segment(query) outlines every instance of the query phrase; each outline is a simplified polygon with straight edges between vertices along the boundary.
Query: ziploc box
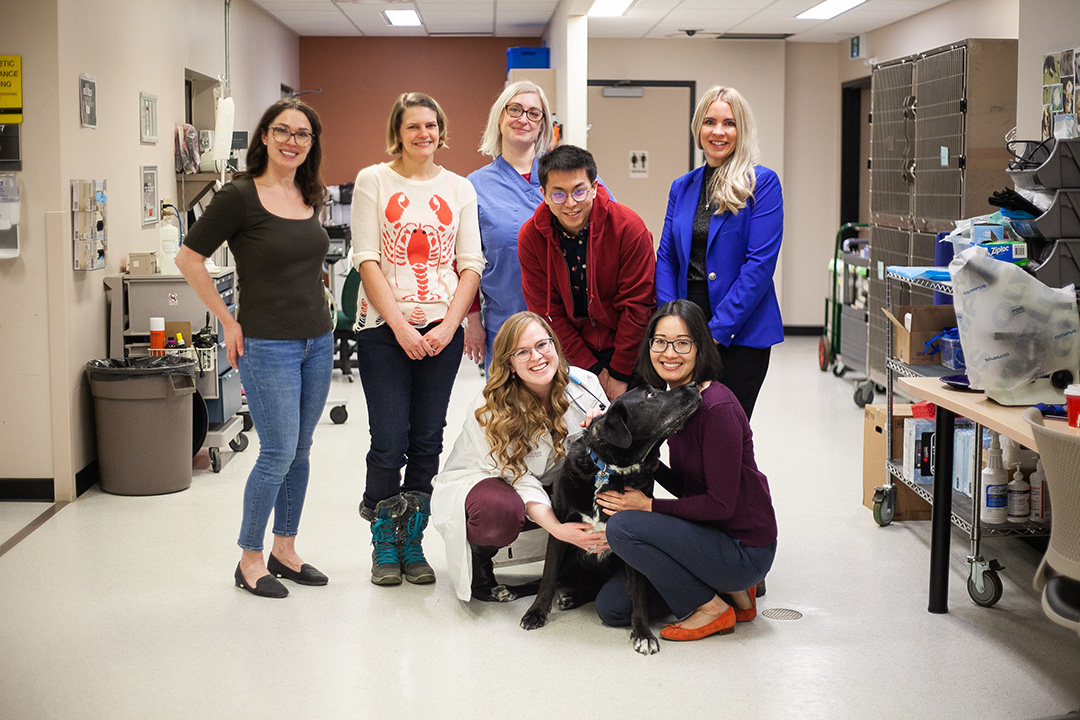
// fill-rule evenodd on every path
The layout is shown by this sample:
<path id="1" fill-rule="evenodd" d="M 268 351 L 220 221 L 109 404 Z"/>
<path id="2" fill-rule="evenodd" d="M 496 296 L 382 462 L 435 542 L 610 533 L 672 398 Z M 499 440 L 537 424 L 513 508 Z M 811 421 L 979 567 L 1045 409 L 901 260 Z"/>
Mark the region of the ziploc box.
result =
<path id="1" fill-rule="evenodd" d="M 933 463 L 932 450 L 935 427 L 935 421 L 927 418 L 904 418 L 903 472 L 905 479 L 916 484 L 933 484 Z"/>
<path id="2" fill-rule="evenodd" d="M 928 355 L 924 343 L 930 340 L 944 329 L 957 326 L 955 311 L 952 305 L 931 305 L 929 306 L 899 306 L 898 311 L 899 320 L 885 307 L 883 311 L 893 325 L 893 355 L 907 365 L 927 365 L 940 363 L 938 354 Z M 910 329 L 906 327 L 903 319 L 910 313 Z"/>
<path id="3" fill-rule="evenodd" d="M 938 341 L 939 345 L 941 361 L 941 365 L 956 370 L 964 370 L 966 366 L 961 345 L 959 338 L 953 338 L 943 337 Z"/>

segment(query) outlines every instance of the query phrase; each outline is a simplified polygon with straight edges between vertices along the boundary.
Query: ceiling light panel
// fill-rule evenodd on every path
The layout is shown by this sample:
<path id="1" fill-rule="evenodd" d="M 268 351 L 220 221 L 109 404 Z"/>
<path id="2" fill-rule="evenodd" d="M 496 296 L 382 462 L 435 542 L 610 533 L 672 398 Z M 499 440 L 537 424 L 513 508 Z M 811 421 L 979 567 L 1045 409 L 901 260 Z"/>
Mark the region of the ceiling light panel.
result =
<path id="1" fill-rule="evenodd" d="M 801 13 L 796 16 L 797 19 L 804 20 L 827 20 L 837 16 L 859 5 L 863 4 L 866 0 L 823 0 L 823 1 Z"/>

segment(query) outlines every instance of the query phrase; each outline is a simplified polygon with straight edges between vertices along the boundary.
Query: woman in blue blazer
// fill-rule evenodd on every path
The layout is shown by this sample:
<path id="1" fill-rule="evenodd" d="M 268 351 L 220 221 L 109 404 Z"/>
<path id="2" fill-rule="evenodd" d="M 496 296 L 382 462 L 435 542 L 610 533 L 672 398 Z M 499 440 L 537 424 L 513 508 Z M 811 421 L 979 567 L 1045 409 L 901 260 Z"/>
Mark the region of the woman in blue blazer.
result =
<path id="1" fill-rule="evenodd" d="M 783 341 L 783 327 L 773 279 L 783 233 L 783 203 L 780 183 L 774 171 L 757 164 L 758 153 L 755 122 L 747 102 L 735 89 L 716 86 L 707 91 L 696 107 L 691 128 L 707 164 L 673 181 L 657 255 L 656 286 L 658 304 L 685 297 L 703 308 L 724 363 L 722 382 L 735 394 L 749 419 L 768 368 L 771 346 Z"/>

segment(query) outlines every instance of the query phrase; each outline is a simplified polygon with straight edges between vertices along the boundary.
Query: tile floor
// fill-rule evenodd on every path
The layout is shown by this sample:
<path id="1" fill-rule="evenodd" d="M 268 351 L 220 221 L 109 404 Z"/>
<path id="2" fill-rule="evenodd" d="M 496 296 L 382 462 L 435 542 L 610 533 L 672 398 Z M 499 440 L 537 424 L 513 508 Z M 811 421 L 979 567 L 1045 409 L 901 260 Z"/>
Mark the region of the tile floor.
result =
<path id="1" fill-rule="evenodd" d="M 260 600 L 232 586 L 242 485 L 257 453 L 257 437 L 245 453 L 226 452 L 223 471 L 214 475 L 200 455 L 191 489 L 162 497 L 119 497 L 94 489 L 64 508 L 0 558 L 0 719 L 489 717 L 544 718 L 567 715 L 591 717 L 778 718 L 1037 718 L 1080 707 L 1080 637 L 1047 621 L 1030 583 L 1039 555 L 1019 540 L 986 540 L 982 550 L 1004 564 L 1004 599 L 992 610 L 974 606 L 965 592 L 967 538 L 954 530 L 949 615 L 927 614 L 929 522 L 899 523 L 880 529 L 860 502 L 863 412 L 853 404 L 850 384 L 816 369 L 816 338 L 793 338 L 778 347 L 754 420 L 758 463 L 770 479 L 780 527 L 779 552 L 759 607 L 797 610 L 803 618 L 784 622 L 761 617 L 730 635 L 688 644 L 663 643 L 661 653 L 647 658 L 632 652 L 626 630 L 603 627 L 591 607 L 553 615 L 547 627 L 527 634 L 517 625 L 530 600 L 504 605 L 460 603 L 444 577 L 434 586 L 375 587 L 368 582 L 370 532 L 357 515 L 367 438 L 362 389 L 336 376 L 332 394 L 349 399 L 349 420 L 341 426 L 326 419 L 315 437 L 312 481 L 298 548 L 332 578 L 328 588 L 291 587 L 286 601 Z M 482 385 L 476 369 L 463 365 L 448 421 L 447 449 L 456 437 L 464 406 Z M 0 544 L 39 514 L 43 508 L 0 503 Z M 437 572 L 446 568 L 439 535 L 431 531 L 424 545 Z"/>

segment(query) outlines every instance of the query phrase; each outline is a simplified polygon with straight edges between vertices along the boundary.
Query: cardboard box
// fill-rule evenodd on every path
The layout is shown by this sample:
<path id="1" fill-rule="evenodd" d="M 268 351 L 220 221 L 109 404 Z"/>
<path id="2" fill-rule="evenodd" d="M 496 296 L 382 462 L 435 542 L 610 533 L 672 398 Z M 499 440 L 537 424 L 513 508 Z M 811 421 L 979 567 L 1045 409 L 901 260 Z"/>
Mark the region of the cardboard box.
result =
<path id="1" fill-rule="evenodd" d="M 872 510 L 875 488 L 884 485 L 887 481 L 885 434 L 887 415 L 886 405 L 866 405 L 865 411 L 863 462 L 863 504 Z M 897 492 L 894 520 L 930 520 L 932 512 L 931 505 L 900 481 L 894 480 Z M 894 404 L 891 458 L 899 463 L 903 454 L 903 419 L 912 417 L 910 405 Z"/>
<path id="2" fill-rule="evenodd" d="M 884 307 L 883 311 L 893 325 L 893 355 L 902 362 L 911 365 L 939 364 L 940 360 L 938 353 L 928 356 L 924 344 L 944 329 L 957 326 L 954 307 L 950 305 L 933 305 L 929 306 L 902 306 L 898 308 L 898 319 Z M 911 317 L 910 330 L 905 323 L 905 318 L 909 313 Z"/>
<path id="3" fill-rule="evenodd" d="M 151 275 L 160 272 L 159 267 L 158 252 L 133 252 L 129 254 L 128 265 L 128 272 L 132 275 Z"/>

